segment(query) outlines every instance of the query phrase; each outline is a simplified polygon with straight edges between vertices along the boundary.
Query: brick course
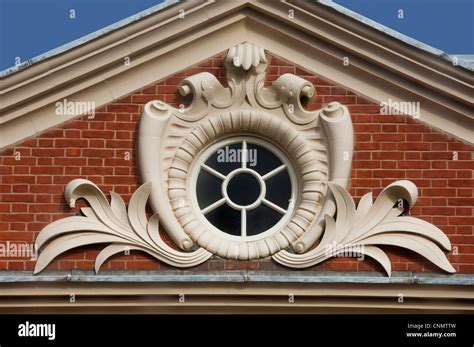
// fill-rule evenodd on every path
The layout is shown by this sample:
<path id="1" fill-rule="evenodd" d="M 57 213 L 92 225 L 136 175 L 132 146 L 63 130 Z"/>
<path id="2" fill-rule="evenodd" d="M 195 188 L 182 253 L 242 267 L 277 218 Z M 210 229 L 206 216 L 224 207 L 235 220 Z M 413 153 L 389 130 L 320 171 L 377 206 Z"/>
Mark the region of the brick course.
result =
<path id="1" fill-rule="evenodd" d="M 140 183 L 136 160 L 136 142 L 139 116 L 146 102 L 157 99 L 179 106 L 182 101 L 177 91 L 178 84 L 183 77 L 206 71 L 212 73 L 226 86 L 225 75 L 221 56 L 217 56 L 96 110 L 95 118 L 81 117 L 49 130 L 34 138 L 28 139 L 0 151 L 0 242 L 33 242 L 41 229 L 50 222 L 74 214 L 83 204 L 71 210 L 66 204 L 63 196 L 64 186 L 71 180 L 79 177 L 91 180 L 105 192 L 114 191 L 122 195 L 126 203 Z M 448 257 L 458 272 L 474 272 L 474 248 L 473 145 L 465 143 L 409 117 L 380 114 L 380 107 L 367 99 L 278 57 L 273 57 L 268 70 L 267 85 L 284 73 L 294 73 L 312 82 L 316 88 L 316 96 L 307 102 L 307 109 L 314 110 L 333 100 L 347 105 L 351 111 L 356 137 L 356 146 L 350 187 L 350 191 L 357 201 L 364 194 L 372 190 L 375 198 L 383 188 L 397 179 L 409 179 L 419 187 L 419 200 L 410 214 L 437 225 L 447 234 L 459 254 Z M 102 247 L 83 247 L 58 257 L 48 269 L 92 269 L 95 257 Z M 440 271 L 421 257 L 410 252 L 395 247 L 381 247 L 388 252 L 394 271 Z M 115 256 L 102 267 L 105 269 L 169 269 L 169 267 L 142 254 L 133 252 L 130 256 Z M 232 270 L 236 269 L 263 270 L 275 270 L 283 268 L 269 260 L 239 262 L 213 259 L 195 270 Z M 332 270 L 381 271 L 380 266 L 367 258 L 363 263 L 350 258 L 336 258 L 314 268 Z M 33 270 L 33 260 L 1 258 L 0 270 Z"/>

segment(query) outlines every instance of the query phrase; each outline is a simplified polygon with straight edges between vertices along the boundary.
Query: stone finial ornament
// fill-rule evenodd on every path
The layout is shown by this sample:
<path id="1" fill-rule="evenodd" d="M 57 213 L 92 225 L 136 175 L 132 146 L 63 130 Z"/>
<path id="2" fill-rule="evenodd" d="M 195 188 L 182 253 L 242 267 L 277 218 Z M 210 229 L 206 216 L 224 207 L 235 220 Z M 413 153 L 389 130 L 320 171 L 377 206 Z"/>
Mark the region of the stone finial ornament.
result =
<path id="1" fill-rule="evenodd" d="M 267 63 L 266 55 L 263 48 L 248 42 L 246 42 L 237 45 L 229 49 L 227 55 L 225 59 L 226 63 L 232 64 L 237 68 L 241 67 L 245 70 L 248 71 L 251 67 L 256 68 L 262 63 Z"/>
<path id="2" fill-rule="evenodd" d="M 390 245 L 402 247 L 418 253 L 445 271 L 455 272 L 442 250 L 449 251 L 451 246 L 447 237 L 435 226 L 413 217 L 403 216 L 400 201 L 407 201 L 410 208 L 417 200 L 417 187 L 409 181 L 397 181 L 386 188 L 372 205 L 372 194 L 364 195 L 357 208 L 346 188 L 349 180 L 354 146 L 354 133 L 348 108 L 334 101 L 318 111 L 306 111 L 301 102 L 302 97 L 312 97 L 316 90 L 310 82 L 292 74 L 283 74 L 268 88 L 264 86 L 268 62 L 263 49 L 247 41 L 231 48 L 224 59 L 229 87 L 223 87 L 214 75 L 204 72 L 183 79 L 179 88 L 180 95 L 192 95 L 193 99 L 189 107 L 177 109 L 160 101 L 146 103 L 140 122 L 138 143 L 140 172 L 145 183 L 134 193 L 127 210 L 121 198 L 111 191 L 111 204 L 92 182 L 80 179 L 73 180 L 66 187 L 66 199 L 72 207 L 76 199 L 85 198 L 91 207 L 81 209 L 84 216 L 69 217 L 52 223 L 43 229 L 37 239 L 38 246 L 43 248 L 36 265 L 35 273 L 42 271 L 55 257 L 70 249 L 88 244 L 103 243 L 110 244 L 96 257 L 96 272 L 107 258 L 126 249 L 141 250 L 162 261 L 176 267 L 191 267 L 203 262 L 213 255 L 230 259 L 248 260 L 272 256 L 275 261 L 292 268 L 308 267 L 350 250 L 373 258 L 381 264 L 390 276 L 391 270 L 390 261 L 378 245 Z M 280 172 L 288 172 L 291 183 L 291 198 L 287 208 L 279 207 L 264 197 L 247 207 L 231 204 L 226 192 L 222 192 L 224 197 L 204 209 L 196 199 L 197 181 L 202 169 L 221 180 L 223 190 L 236 172 L 249 172 L 258 179 L 265 195 L 267 180 Z M 273 150 L 283 164 L 263 177 L 242 160 L 242 167 L 229 174 L 222 174 L 205 164 L 206 154 L 217 145 L 234 143 L 238 136 L 245 154 L 249 143 L 259 143 Z M 226 203 L 240 210 L 243 226 L 251 209 L 262 203 L 282 215 L 278 224 L 259 234 L 247 235 L 245 226 L 240 236 L 230 235 L 211 224 L 204 214 Z M 158 223 L 179 249 L 172 249 L 159 237 Z M 148 221 L 144 211 L 147 199 L 155 214 Z"/>

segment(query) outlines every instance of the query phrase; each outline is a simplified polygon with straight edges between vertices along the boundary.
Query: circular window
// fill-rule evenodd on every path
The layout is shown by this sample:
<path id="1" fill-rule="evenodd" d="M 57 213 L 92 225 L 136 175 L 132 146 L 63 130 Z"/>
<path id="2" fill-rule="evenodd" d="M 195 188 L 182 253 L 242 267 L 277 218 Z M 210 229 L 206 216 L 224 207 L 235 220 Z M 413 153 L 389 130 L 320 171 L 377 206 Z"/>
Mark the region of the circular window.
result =
<path id="1" fill-rule="evenodd" d="M 279 149 L 270 143 L 255 137 L 235 137 L 216 143 L 205 150 L 197 159 L 194 170 L 191 196 L 199 217 L 203 223 L 216 232 L 224 233 L 227 237 L 250 240 L 263 237 L 278 230 L 288 222 L 294 210 L 297 188 L 297 184 L 295 172 L 291 163 Z"/>
<path id="2" fill-rule="evenodd" d="M 177 233 L 182 229 L 196 244 L 214 254 L 224 258 L 242 260 L 264 258 L 286 248 L 303 235 L 321 210 L 320 200 L 327 188 L 325 172 L 327 168 L 325 150 L 317 146 L 313 139 L 308 139 L 288 122 L 265 112 L 249 110 L 235 110 L 210 116 L 188 133 L 174 154 L 168 171 L 167 186 L 169 202 L 179 225 L 171 225 Z M 174 147 L 166 147 L 167 152 Z"/>

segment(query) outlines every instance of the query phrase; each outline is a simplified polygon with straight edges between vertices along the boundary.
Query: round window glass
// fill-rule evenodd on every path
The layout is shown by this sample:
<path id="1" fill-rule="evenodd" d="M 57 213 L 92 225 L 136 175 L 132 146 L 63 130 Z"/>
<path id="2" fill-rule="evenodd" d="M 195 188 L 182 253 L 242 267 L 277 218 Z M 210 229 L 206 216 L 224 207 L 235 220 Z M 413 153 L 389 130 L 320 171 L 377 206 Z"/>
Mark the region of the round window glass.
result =
<path id="1" fill-rule="evenodd" d="M 252 239 L 263 237 L 280 229 L 288 222 L 294 209 L 297 189 L 296 175 L 290 161 L 280 150 L 270 143 L 254 137 L 239 137 L 225 140 L 207 148 L 198 159 L 194 168 L 193 194 L 192 199 L 201 221 L 213 230 L 224 233 L 229 237 Z"/>

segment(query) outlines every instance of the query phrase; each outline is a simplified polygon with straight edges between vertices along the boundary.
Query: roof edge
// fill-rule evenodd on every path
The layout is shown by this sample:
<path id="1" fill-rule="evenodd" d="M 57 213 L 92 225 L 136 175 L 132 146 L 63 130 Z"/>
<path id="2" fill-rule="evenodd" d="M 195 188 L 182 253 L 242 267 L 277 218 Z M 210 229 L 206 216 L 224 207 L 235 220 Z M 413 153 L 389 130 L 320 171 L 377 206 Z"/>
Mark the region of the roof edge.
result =
<path id="1" fill-rule="evenodd" d="M 25 61 L 15 66 L 10 67 L 0 71 L 0 78 L 4 78 L 10 75 L 21 71 L 35 64 L 58 55 L 85 44 L 93 40 L 117 30 L 118 30 L 132 23 L 147 17 L 157 12 L 177 4 L 181 2 L 181 0 L 165 0 L 164 2 L 139 12 L 112 24 L 74 40 L 60 46 L 47 51 Z"/>
<path id="2" fill-rule="evenodd" d="M 56 56 L 2 80 L 0 94 L 0 147 L 5 147 L 75 117 L 54 117 L 54 103 L 65 98 L 69 100 L 92 100 L 99 107 L 221 52 L 236 44 L 247 41 L 252 42 L 331 80 L 378 102 L 389 99 L 420 100 L 427 103 L 429 116 L 422 121 L 472 144 L 473 139 L 472 84 L 472 73 L 463 69 L 455 69 L 445 61 L 433 63 L 433 56 L 411 54 L 414 49 L 399 45 L 363 26 L 364 32 L 357 32 L 362 24 L 351 22 L 348 18 L 318 3 L 294 0 L 279 2 L 260 0 L 255 2 L 202 0 L 198 2 L 183 3 L 187 20 L 181 22 L 175 8 L 158 11 L 141 20 Z M 341 70 L 343 56 L 351 56 L 351 65 Z M 133 64 L 124 67 L 123 58 L 128 55 Z M 288 9 L 295 9 L 295 19 L 288 19 Z M 270 35 L 276 35 L 281 40 L 290 40 L 291 46 L 278 41 Z M 378 87 L 358 78 L 378 81 Z M 394 90 L 398 96 L 392 97 Z"/>
<path id="3" fill-rule="evenodd" d="M 461 59 L 457 61 L 452 59 L 460 55 L 455 54 L 451 54 L 399 32 L 362 15 L 334 2 L 331 0 L 316 0 L 321 4 L 362 23 L 376 30 L 413 47 L 443 59 L 456 66 L 458 66 L 470 71 L 474 71 L 474 66 Z"/>

